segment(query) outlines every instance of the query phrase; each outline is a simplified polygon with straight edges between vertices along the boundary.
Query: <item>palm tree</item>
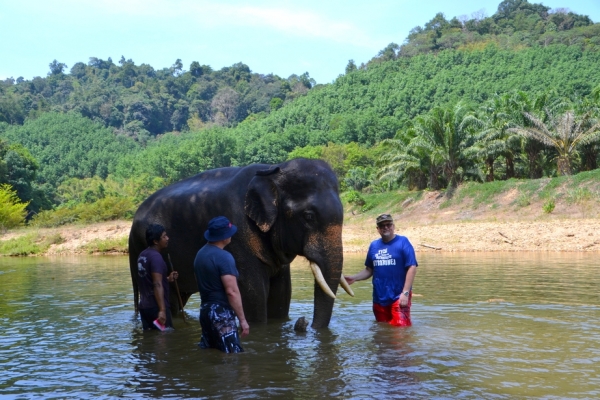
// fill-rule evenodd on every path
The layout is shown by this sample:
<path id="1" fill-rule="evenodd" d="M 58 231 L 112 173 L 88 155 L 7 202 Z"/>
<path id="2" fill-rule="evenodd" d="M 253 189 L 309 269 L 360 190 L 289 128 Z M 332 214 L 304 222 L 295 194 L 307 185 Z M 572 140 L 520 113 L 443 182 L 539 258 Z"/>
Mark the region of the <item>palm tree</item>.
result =
<path id="1" fill-rule="evenodd" d="M 380 169 L 379 178 L 393 178 L 404 181 L 411 187 L 421 187 L 425 180 L 431 189 L 437 190 L 447 185 L 450 191 L 457 187 L 466 175 L 473 172 L 475 157 L 470 149 L 474 141 L 473 131 L 481 123 L 462 102 L 452 107 L 436 107 L 427 114 L 416 118 L 412 128 L 398 135 L 396 139 L 382 141 L 389 150 L 382 159 L 384 166 Z"/>
<path id="2" fill-rule="evenodd" d="M 510 130 L 523 136 L 537 141 L 553 148 L 557 151 L 557 170 L 559 175 L 572 175 L 572 160 L 577 155 L 580 146 L 585 146 L 597 142 L 600 138 L 600 122 L 591 118 L 591 111 L 578 118 L 572 110 L 567 111 L 555 117 L 545 108 L 545 114 L 547 118 L 547 123 L 537 117 L 527 112 L 522 113 L 525 117 L 532 125 L 528 127 L 522 127 L 511 128 Z"/>
<path id="3" fill-rule="evenodd" d="M 417 120 L 415 126 L 417 134 L 410 144 L 426 150 L 429 154 L 431 165 L 441 168 L 442 174 L 450 188 L 456 188 L 473 165 L 473 158 L 468 150 L 474 142 L 473 129 L 481 124 L 464 104 L 459 102 L 453 107 L 437 107 L 431 110 L 429 114 Z"/>
<path id="4" fill-rule="evenodd" d="M 513 97 L 509 94 L 505 94 L 501 96 L 497 95 L 485 104 L 482 108 L 481 124 L 482 128 L 476 135 L 473 150 L 479 158 L 485 162 L 486 181 L 494 181 L 495 177 L 494 173 L 494 163 L 498 157 L 503 156 L 505 160 L 505 179 L 509 179 L 515 177 L 514 159 L 521 146 L 521 137 L 507 130 L 514 124 L 515 114 L 515 103 Z"/>
<path id="5" fill-rule="evenodd" d="M 439 172 L 430 163 L 429 151 L 410 144 L 416 134 L 413 128 L 401 133 L 394 139 L 385 139 L 382 143 L 386 151 L 382 158 L 382 162 L 383 166 L 380 170 L 378 176 L 379 180 L 390 180 L 398 182 L 403 182 L 411 189 L 422 190 L 429 186 L 433 190 L 439 189 L 439 184 L 437 178 Z"/>

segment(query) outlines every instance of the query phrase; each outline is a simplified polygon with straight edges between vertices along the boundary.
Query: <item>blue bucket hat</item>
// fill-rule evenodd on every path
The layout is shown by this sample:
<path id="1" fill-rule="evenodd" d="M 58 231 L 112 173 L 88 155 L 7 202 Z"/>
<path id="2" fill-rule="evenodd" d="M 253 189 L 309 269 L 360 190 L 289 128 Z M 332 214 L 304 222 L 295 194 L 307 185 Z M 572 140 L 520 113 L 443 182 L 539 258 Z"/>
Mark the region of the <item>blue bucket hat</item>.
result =
<path id="1" fill-rule="evenodd" d="M 214 218 L 209 221 L 208 228 L 204 234 L 205 239 L 210 242 L 215 242 L 219 241 L 224 240 L 233 236 L 237 231 L 237 227 L 230 222 L 227 218 L 223 216 L 219 216 Z"/>

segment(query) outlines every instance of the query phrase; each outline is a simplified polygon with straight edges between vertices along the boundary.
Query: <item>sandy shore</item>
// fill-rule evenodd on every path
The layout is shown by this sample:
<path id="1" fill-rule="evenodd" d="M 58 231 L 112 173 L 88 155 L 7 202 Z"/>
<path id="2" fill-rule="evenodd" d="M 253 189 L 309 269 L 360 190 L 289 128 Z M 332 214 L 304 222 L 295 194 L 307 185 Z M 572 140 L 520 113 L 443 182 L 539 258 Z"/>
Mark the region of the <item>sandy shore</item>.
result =
<path id="1" fill-rule="evenodd" d="M 370 242 L 379 237 L 375 228 L 374 217 L 381 212 L 390 212 L 395 219 L 396 233 L 407 236 L 417 252 L 429 252 L 433 251 L 450 252 L 527 251 L 600 252 L 600 202 L 595 200 L 578 204 L 557 202 L 555 210 L 550 214 L 543 213 L 540 201 L 524 206 L 516 206 L 514 199 L 516 193 L 509 192 L 495 199 L 493 204 L 475 207 L 468 201 L 449 206 L 443 206 L 443 196 L 436 192 L 427 192 L 418 201 L 400 204 L 392 202 L 364 214 L 348 209 L 344 217 L 343 240 L 345 251 L 351 253 L 364 253 Z M 75 254 L 87 252 L 81 247 L 93 241 L 124 238 L 128 237 L 131 221 L 121 221 L 104 222 L 90 225 L 72 225 L 49 229 L 38 229 L 38 236 L 60 235 L 62 243 L 51 246 L 45 255 Z M 0 236 L 0 241 L 7 240 L 32 232 L 32 228 L 6 232 Z"/>
<path id="2" fill-rule="evenodd" d="M 441 251 L 446 252 L 517 251 L 549 251 L 600 252 L 600 219 L 558 219 L 545 221 L 473 222 L 424 224 L 408 224 L 400 220 L 396 222 L 398 233 L 408 237 L 417 252 Z M 59 255 L 85 253 L 82 246 L 95 240 L 117 239 L 127 237 L 130 229 L 130 221 L 112 221 L 84 226 L 73 225 L 59 228 L 38 230 L 39 235 L 61 234 L 62 243 L 51 246 L 45 255 Z M 378 237 L 373 222 L 350 221 L 345 223 L 343 231 L 344 248 L 346 252 L 365 252 L 370 242 Z M 30 231 L 13 231 L 1 236 L 0 240 L 7 240 L 24 234 Z"/>
<path id="3" fill-rule="evenodd" d="M 578 220 L 557 220 L 541 222 L 536 221 L 512 222 L 469 222 L 397 227 L 397 233 L 407 236 L 417 251 L 447 251 L 452 252 L 473 251 L 477 252 L 486 251 L 600 251 L 600 219 L 580 219 Z M 369 241 L 378 237 L 374 226 L 364 227 L 355 226 L 344 230 L 344 247 L 346 252 L 364 252 L 368 245 Z"/>

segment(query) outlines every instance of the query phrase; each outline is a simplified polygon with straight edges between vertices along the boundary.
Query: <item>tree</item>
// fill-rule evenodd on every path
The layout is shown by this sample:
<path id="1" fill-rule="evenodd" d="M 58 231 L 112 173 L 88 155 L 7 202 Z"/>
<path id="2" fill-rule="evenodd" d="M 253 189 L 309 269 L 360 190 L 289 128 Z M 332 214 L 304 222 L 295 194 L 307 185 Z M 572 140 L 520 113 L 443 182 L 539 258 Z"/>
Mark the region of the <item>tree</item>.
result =
<path id="1" fill-rule="evenodd" d="M 349 60 L 347 65 L 345 69 L 345 73 L 348 74 L 357 70 L 358 69 L 353 59 L 352 59 L 350 60 Z"/>
<path id="2" fill-rule="evenodd" d="M 429 187 L 434 190 L 440 189 L 439 180 L 440 169 L 432 164 L 430 154 L 434 150 L 426 146 L 410 146 L 411 142 L 416 136 L 416 131 L 412 128 L 398 134 L 396 138 L 392 139 L 387 139 L 382 142 L 382 147 L 386 150 L 381 158 L 383 165 L 378 174 L 378 178 L 382 180 L 390 180 L 394 182 L 404 182 L 410 190 L 422 190 Z"/>
<path id="3" fill-rule="evenodd" d="M 240 98 L 239 93 L 228 87 L 224 87 L 218 91 L 211 102 L 212 116 L 214 122 L 221 126 L 229 125 L 231 122 L 235 121 Z"/>
<path id="4" fill-rule="evenodd" d="M 473 128 L 480 123 L 465 105 L 459 102 L 453 107 L 436 107 L 426 116 L 418 119 L 415 127 L 417 134 L 410 144 L 429 150 L 428 151 L 432 166 L 440 167 L 443 176 L 450 189 L 455 189 L 472 167 L 474 159 L 469 158 L 468 149 L 473 145 Z"/>
<path id="5" fill-rule="evenodd" d="M 201 65 L 197 61 L 193 61 L 190 65 L 190 73 L 195 77 L 199 77 L 203 75 L 203 69 Z"/>
<path id="6" fill-rule="evenodd" d="M 511 128 L 511 130 L 525 137 L 531 138 L 554 148 L 558 154 L 556 158 L 557 162 L 557 171 L 558 175 L 572 175 L 572 161 L 579 151 L 579 147 L 591 144 L 597 142 L 600 138 L 600 122 L 593 120 L 589 112 L 581 116 L 576 116 L 572 110 L 567 111 L 557 116 L 553 115 L 546 108 L 545 112 L 548 118 L 548 122 L 543 121 L 537 117 L 529 113 L 524 113 L 524 116 L 534 125 L 530 127 L 523 127 Z"/>
<path id="7" fill-rule="evenodd" d="M 177 59 L 170 69 L 172 75 L 177 76 L 181 75 L 183 72 L 183 66 L 182 61 L 181 59 Z"/>
<path id="8" fill-rule="evenodd" d="M 49 64 L 50 70 L 50 74 L 48 75 L 58 75 L 62 74 L 65 68 L 67 68 L 67 65 L 59 62 L 55 59 Z"/>
<path id="9" fill-rule="evenodd" d="M 393 42 L 389 44 L 383 49 L 378 53 L 377 58 L 382 61 L 386 61 L 395 60 L 397 57 L 397 53 L 400 48 L 401 47 L 397 44 Z"/>
<path id="10" fill-rule="evenodd" d="M 497 158 L 503 156 L 505 160 L 505 179 L 509 179 L 515 177 L 515 156 L 519 153 L 521 145 L 521 138 L 514 133 L 507 130 L 516 123 L 515 116 L 521 111 L 516 111 L 514 99 L 512 95 L 507 93 L 501 96 L 495 96 L 491 99 L 482 107 L 483 115 L 481 119 L 482 128 L 475 136 L 476 141 L 473 147 L 473 151 L 483 160 L 485 165 L 486 181 L 495 181 L 494 165 Z"/>

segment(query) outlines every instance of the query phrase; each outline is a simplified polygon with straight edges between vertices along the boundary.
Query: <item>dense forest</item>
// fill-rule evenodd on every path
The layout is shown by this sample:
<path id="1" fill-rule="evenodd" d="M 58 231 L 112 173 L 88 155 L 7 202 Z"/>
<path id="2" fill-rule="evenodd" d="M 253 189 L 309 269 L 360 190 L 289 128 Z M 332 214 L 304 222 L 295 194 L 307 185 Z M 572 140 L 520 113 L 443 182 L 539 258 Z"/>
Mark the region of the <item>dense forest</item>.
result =
<path id="1" fill-rule="evenodd" d="M 194 61 L 186 72 L 178 59 L 172 67 L 160 70 L 122 58 L 117 64 L 91 57 L 87 64 L 77 63 L 66 73 L 67 66 L 54 60 L 47 77 L 0 81 L 0 202 L 21 220 L 27 215 L 31 223 L 54 225 L 75 221 L 127 217 L 145 196 L 162 186 L 210 168 L 259 162 L 274 163 L 299 156 L 327 160 L 339 176 L 343 191 L 356 200 L 363 191 L 383 191 L 397 188 L 446 190 L 449 195 L 462 181 L 486 181 L 566 175 L 597 168 L 599 155 L 600 81 L 600 25 L 582 15 L 521 0 L 504 0 L 490 18 L 479 13 L 448 19 L 440 13 L 422 27 L 414 28 L 401 46 L 391 43 L 370 60 L 357 66 L 353 60 L 332 84 L 316 85 L 307 73 L 284 78 L 254 73 L 242 62 L 218 71 Z"/>

